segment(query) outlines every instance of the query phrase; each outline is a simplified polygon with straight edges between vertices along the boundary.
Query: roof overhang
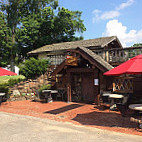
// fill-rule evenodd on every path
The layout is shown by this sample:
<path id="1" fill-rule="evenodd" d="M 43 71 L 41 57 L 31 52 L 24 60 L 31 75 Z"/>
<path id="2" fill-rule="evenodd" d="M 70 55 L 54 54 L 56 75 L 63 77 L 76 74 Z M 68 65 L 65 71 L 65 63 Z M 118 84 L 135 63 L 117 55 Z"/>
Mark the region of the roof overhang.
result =
<path id="1" fill-rule="evenodd" d="M 116 41 L 117 42 L 119 46 L 118 48 L 123 48 L 120 42 L 116 36 L 112 36 L 110 37 L 103 37 L 94 39 L 84 40 L 77 41 L 67 42 L 57 43 L 49 45 L 46 45 L 42 47 L 35 50 L 31 51 L 26 54 L 30 55 L 41 54 L 45 52 L 52 51 L 65 50 L 72 49 L 76 49 L 78 47 L 90 48 L 91 47 L 99 47 L 103 48 L 107 46 L 110 43 L 114 41 Z"/>

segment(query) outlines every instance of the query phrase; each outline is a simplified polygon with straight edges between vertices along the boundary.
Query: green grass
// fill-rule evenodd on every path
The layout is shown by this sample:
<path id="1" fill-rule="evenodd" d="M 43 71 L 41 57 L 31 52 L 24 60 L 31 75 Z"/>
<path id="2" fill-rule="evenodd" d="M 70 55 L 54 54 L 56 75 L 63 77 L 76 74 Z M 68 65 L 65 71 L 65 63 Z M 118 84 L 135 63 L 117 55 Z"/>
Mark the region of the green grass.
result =
<path id="1" fill-rule="evenodd" d="M 0 76 L 0 84 L 7 83 L 9 79 L 18 79 L 19 78 L 24 79 L 26 78 L 22 75 L 17 75 L 13 76 Z"/>

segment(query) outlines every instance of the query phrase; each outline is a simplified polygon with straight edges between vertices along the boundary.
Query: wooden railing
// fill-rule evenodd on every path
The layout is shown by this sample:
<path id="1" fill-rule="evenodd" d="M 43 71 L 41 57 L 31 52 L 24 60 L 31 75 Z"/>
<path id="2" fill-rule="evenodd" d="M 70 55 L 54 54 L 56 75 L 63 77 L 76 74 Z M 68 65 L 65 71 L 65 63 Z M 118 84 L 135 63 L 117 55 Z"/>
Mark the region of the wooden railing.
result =
<path id="1" fill-rule="evenodd" d="M 113 80 L 113 92 L 129 93 L 132 93 L 133 91 L 133 81 L 134 77 L 115 77 Z"/>
<path id="2" fill-rule="evenodd" d="M 95 53 L 101 56 L 103 59 L 111 64 L 115 64 L 113 65 L 117 64 L 116 65 L 126 61 L 133 57 L 135 57 L 137 55 L 142 54 L 142 47 L 128 47 L 130 48 L 126 48 L 120 49 L 121 48 L 111 49 L 105 49 L 92 51 Z"/>

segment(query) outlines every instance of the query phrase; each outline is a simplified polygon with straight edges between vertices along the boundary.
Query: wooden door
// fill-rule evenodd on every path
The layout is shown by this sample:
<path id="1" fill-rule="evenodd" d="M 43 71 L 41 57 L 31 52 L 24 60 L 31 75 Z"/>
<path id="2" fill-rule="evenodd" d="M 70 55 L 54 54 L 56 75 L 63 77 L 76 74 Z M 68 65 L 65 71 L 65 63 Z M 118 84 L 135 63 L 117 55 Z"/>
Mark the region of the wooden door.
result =
<path id="1" fill-rule="evenodd" d="M 82 80 L 81 75 L 80 73 L 76 73 L 72 74 L 72 80 L 71 78 L 72 82 L 71 80 L 72 84 L 71 82 L 72 94 L 72 101 L 75 102 L 81 102 L 82 100 L 81 88 L 81 84 Z"/>
<path id="2" fill-rule="evenodd" d="M 90 103 L 94 102 L 95 98 L 94 84 L 94 80 L 93 73 L 83 73 L 82 76 L 82 93 L 83 101 L 89 103 Z"/>

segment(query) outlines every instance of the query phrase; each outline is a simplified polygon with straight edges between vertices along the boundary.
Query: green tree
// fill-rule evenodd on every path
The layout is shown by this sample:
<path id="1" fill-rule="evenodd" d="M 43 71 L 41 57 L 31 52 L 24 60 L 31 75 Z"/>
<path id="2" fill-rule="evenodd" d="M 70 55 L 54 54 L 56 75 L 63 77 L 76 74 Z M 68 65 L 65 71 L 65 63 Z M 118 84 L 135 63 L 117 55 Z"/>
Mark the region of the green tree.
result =
<path id="1" fill-rule="evenodd" d="M 11 53 L 11 49 L 12 45 L 11 39 L 9 35 L 9 28 L 7 26 L 5 16 L 2 11 L 1 13 L 0 11 L 0 66 L 4 66 L 8 64 L 9 62 L 9 57 Z"/>
<path id="2" fill-rule="evenodd" d="M 14 59 L 16 55 L 16 40 L 15 38 L 17 33 L 17 29 L 18 25 L 20 28 L 21 20 L 22 18 L 26 17 L 31 13 L 35 13 L 33 14 L 39 13 L 40 9 L 45 6 L 48 5 L 49 5 L 55 8 L 58 6 L 58 1 L 56 0 L 6 0 L 2 2 L 0 2 L 0 8 L 3 13 L 5 13 L 6 21 L 7 21 L 7 25 L 10 30 L 10 33 L 12 40 L 11 57 L 10 62 L 11 60 L 12 71 L 13 69 L 14 63 Z"/>
<path id="3" fill-rule="evenodd" d="M 83 20 L 81 20 L 81 12 L 77 11 L 71 11 L 67 9 L 63 8 L 58 8 L 58 10 L 56 10 L 49 6 L 42 9 L 41 10 L 39 13 L 35 14 L 30 14 L 26 17 L 22 19 L 22 25 L 17 35 L 17 39 L 19 46 L 17 47 L 19 47 L 18 51 L 20 52 L 19 55 L 22 55 L 24 58 L 26 55 L 26 53 L 30 51 L 45 45 L 55 43 L 70 41 L 78 40 L 82 40 L 84 38 L 80 37 L 76 37 L 75 35 L 77 31 L 78 32 L 83 33 L 86 29 L 83 23 Z"/>
<path id="4" fill-rule="evenodd" d="M 133 47 L 142 47 L 142 43 L 137 43 L 132 46 Z"/>
<path id="5" fill-rule="evenodd" d="M 71 11 L 67 9 L 62 7 L 62 8 L 58 7 L 58 0 L 8 0 L 3 2 L 6 2 L 0 4 L 1 11 L 5 14 L 7 25 L 9 29 L 9 36 L 10 34 L 12 40 L 11 57 L 10 61 L 13 63 L 13 59 L 18 55 L 18 59 L 20 62 L 27 57 L 26 53 L 30 51 L 45 45 L 55 43 L 68 41 L 81 40 L 84 38 L 82 37 L 77 37 L 75 36 L 76 32 L 83 33 L 86 29 L 83 23 L 83 20 L 81 20 L 81 14 L 83 14 L 79 11 Z"/>
<path id="6" fill-rule="evenodd" d="M 56 17 L 55 15 L 54 22 L 53 36 L 52 34 L 53 41 L 59 42 L 68 41 L 78 40 L 79 38 L 78 39 L 75 37 L 75 33 L 78 32 L 83 33 L 86 29 L 83 23 L 83 20 L 81 20 L 81 14 L 83 14 L 79 11 L 71 11 L 62 7 L 63 8 L 59 8 L 59 12 L 58 13 Z"/>
<path id="7" fill-rule="evenodd" d="M 19 23 L 20 23 L 21 13 L 21 1 L 23 0 L 7 0 L 9 1 L 5 1 L 5 3 L 1 3 L 1 9 L 5 14 L 7 22 L 7 25 L 10 30 L 10 34 L 12 38 L 12 42 L 11 55 L 10 62 L 11 60 L 11 68 L 13 72 L 14 70 L 14 63 L 15 51 L 16 41 L 15 43 L 16 28 Z"/>
<path id="8" fill-rule="evenodd" d="M 19 65 L 20 69 L 20 73 L 26 77 L 27 78 L 35 78 L 35 76 L 38 76 L 45 73 L 47 70 L 47 66 L 48 68 L 49 61 L 44 59 L 39 59 L 31 58 L 26 60 L 24 61 L 26 62 L 24 62 Z"/>

